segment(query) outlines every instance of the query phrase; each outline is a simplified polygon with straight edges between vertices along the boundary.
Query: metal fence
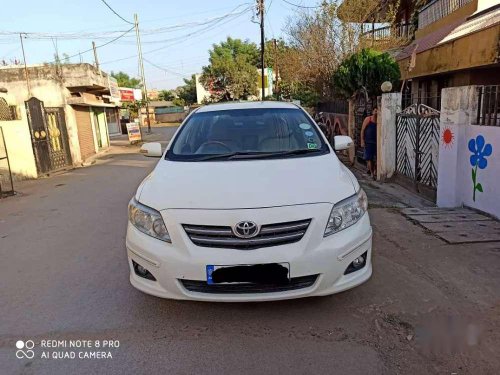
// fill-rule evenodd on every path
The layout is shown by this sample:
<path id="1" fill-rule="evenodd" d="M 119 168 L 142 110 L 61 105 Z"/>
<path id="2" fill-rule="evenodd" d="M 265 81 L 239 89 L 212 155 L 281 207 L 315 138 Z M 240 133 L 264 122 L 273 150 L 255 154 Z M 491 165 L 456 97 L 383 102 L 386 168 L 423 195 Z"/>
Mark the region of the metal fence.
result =
<path id="1" fill-rule="evenodd" d="M 376 44 L 382 44 L 385 42 L 396 39 L 409 40 L 413 39 L 414 29 L 413 25 L 409 23 L 401 23 L 403 24 L 388 25 L 376 28 L 372 27 L 371 29 L 363 31 L 361 36 L 363 41 L 371 42 L 372 46 Z"/>
<path id="2" fill-rule="evenodd" d="M 484 86 L 478 87 L 478 98 L 477 115 L 475 125 L 496 126 L 500 126 L 500 85 L 492 85 L 490 86 Z"/>
<path id="3" fill-rule="evenodd" d="M 434 22 L 444 17 L 458 9 L 463 6 L 473 1 L 471 0 L 436 0 L 431 2 L 420 10 L 418 17 L 418 24 L 419 30 Z"/>
<path id="4" fill-rule="evenodd" d="M 2 127 L 0 127 L 0 198 L 10 195 L 14 194 L 14 190 L 12 177 L 8 155 L 8 152 L 6 147 L 5 140 Z"/>
<path id="5" fill-rule="evenodd" d="M 317 112 L 324 112 L 342 114 L 348 114 L 349 112 L 349 104 L 347 100 L 343 99 L 334 99 L 332 100 L 318 103 L 317 110 Z"/>
<path id="6" fill-rule="evenodd" d="M 422 91 L 423 92 L 409 93 L 404 93 L 402 97 L 402 109 L 406 108 L 414 104 L 416 105 L 423 104 L 436 110 L 439 111 L 441 110 L 441 96 L 440 92 L 430 93 L 430 94 L 426 92 Z"/>

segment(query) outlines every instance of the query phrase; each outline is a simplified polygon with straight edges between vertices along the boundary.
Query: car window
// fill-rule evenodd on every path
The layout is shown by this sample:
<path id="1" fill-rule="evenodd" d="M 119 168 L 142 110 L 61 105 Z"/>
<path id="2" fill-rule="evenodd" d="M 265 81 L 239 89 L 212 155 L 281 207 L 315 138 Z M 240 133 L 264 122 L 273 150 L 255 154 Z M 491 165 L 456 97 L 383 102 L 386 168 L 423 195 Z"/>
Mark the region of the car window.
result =
<path id="1" fill-rule="evenodd" d="M 231 156 L 247 154 L 260 154 L 271 157 L 278 155 L 289 156 L 300 155 L 294 151 L 328 152 L 328 148 L 324 143 L 316 127 L 301 109 L 277 109 L 246 109 L 213 111 L 194 113 L 182 127 L 180 132 L 174 141 L 166 157 L 173 160 L 200 160 L 205 156 L 224 155 Z"/>

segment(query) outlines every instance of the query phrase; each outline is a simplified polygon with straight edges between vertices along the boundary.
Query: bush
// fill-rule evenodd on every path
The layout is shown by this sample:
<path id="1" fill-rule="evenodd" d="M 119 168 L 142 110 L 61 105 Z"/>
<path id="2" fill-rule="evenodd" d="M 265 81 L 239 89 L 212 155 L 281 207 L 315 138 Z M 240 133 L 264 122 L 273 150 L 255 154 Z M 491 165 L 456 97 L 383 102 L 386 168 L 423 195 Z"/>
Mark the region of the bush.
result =
<path id="1" fill-rule="evenodd" d="M 400 71 L 399 66 L 395 60 L 387 53 L 383 53 L 370 49 L 364 49 L 359 52 L 351 56 L 343 61 L 333 76 L 333 84 L 337 91 L 344 97 L 349 98 L 364 87 L 367 91 L 370 97 L 375 97 L 381 94 L 381 84 L 386 81 L 390 81 L 396 88 L 400 78 Z"/>

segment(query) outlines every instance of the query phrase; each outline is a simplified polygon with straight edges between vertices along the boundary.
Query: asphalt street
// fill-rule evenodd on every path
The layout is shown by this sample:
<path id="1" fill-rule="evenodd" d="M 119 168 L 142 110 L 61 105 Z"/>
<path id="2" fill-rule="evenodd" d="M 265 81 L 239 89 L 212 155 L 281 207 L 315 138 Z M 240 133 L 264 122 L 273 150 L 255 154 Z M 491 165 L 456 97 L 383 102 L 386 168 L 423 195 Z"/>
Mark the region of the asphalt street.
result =
<path id="1" fill-rule="evenodd" d="M 449 245 L 402 217 L 392 195 L 383 196 L 367 185 L 368 195 L 377 197 L 377 205 L 370 210 L 374 233 L 374 275 L 368 282 L 355 289 L 334 296 L 266 303 L 207 303 L 166 300 L 142 294 L 129 284 L 125 242 L 128 202 L 141 180 L 151 171 L 157 160 L 143 157 L 135 147 L 120 147 L 118 152 L 109 153 L 92 166 L 19 185 L 20 195 L 0 201 L 0 374 L 115 374 L 144 373 L 183 374 L 310 374 L 496 374 L 500 370 L 500 245 L 493 243 L 466 245 Z M 66 343 L 70 340 L 117 340 L 118 347 L 109 349 L 113 358 L 51 358 L 70 348 L 41 348 L 48 339 Z M 16 358 L 17 340 L 34 341 L 34 358 Z M 176 128 L 154 129 L 154 136 L 166 142 Z M 50 358 L 41 358 L 46 351 Z"/>

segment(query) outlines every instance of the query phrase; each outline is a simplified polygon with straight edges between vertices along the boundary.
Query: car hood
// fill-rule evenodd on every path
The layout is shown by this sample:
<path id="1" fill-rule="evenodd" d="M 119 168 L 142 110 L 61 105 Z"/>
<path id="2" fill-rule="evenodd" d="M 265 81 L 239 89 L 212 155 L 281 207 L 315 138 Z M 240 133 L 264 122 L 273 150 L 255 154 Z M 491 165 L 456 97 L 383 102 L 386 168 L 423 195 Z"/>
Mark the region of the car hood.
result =
<path id="1" fill-rule="evenodd" d="M 270 207 L 328 202 L 333 204 L 354 194 L 357 185 L 346 167 L 332 154 L 318 156 L 297 158 L 262 160 L 187 162 L 160 160 L 153 172 L 145 179 L 137 191 L 136 197 L 141 203 L 158 210 L 169 209 L 233 209 Z"/>

